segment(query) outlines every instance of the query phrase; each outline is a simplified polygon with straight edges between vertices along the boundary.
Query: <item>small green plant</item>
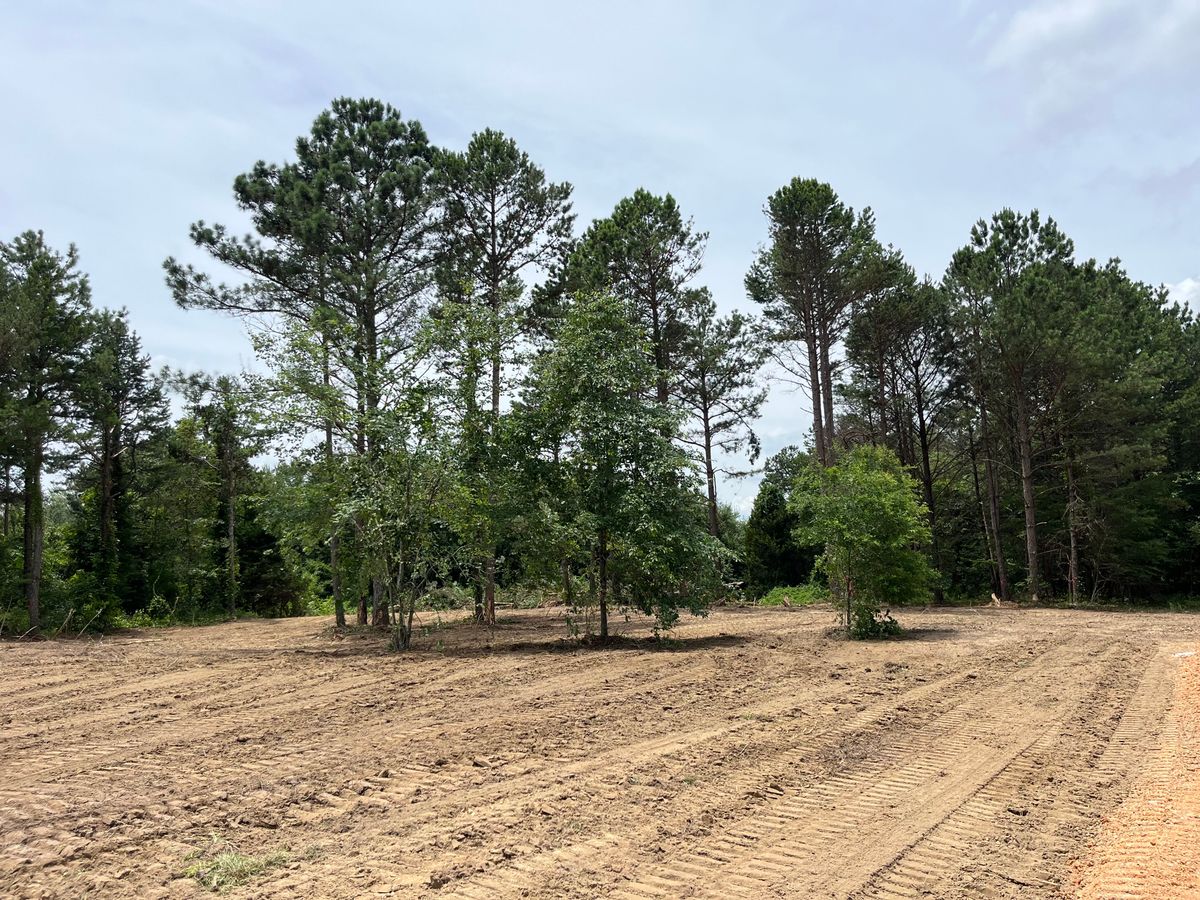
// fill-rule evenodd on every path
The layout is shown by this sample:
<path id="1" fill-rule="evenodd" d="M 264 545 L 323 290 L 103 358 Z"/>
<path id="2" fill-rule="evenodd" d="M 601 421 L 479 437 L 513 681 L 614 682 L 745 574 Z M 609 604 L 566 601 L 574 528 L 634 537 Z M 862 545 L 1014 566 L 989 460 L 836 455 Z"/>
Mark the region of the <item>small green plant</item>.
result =
<path id="1" fill-rule="evenodd" d="M 255 877 L 287 863 L 291 857 L 286 848 L 276 850 L 257 856 L 242 854 L 232 844 L 213 835 L 208 850 L 198 850 L 188 858 L 198 859 L 185 870 L 185 875 L 195 879 L 206 889 L 216 892 L 223 892 L 248 882 Z"/>
<path id="2" fill-rule="evenodd" d="M 776 606 L 795 607 L 807 606 L 828 601 L 829 597 L 827 590 L 819 585 L 809 584 L 793 587 L 775 587 L 758 601 L 758 605 L 772 607 Z"/>
<path id="3" fill-rule="evenodd" d="M 898 636 L 902 631 L 900 624 L 892 617 L 889 610 L 881 610 L 872 603 L 859 603 L 854 606 L 850 630 L 851 637 L 858 639 L 877 639 Z"/>

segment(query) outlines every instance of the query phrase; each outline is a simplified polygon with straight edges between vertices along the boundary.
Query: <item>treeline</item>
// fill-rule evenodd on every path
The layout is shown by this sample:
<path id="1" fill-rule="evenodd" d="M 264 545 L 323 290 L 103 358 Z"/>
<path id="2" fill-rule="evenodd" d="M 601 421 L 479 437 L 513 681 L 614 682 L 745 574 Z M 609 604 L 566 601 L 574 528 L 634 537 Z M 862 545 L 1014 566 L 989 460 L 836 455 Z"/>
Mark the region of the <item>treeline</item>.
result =
<path id="1" fill-rule="evenodd" d="M 46 245 L 41 234 L 29 232 L 0 247 L 0 403 L 3 524 L 0 536 L 0 633 L 25 633 L 47 624 L 81 630 L 110 627 L 124 615 L 189 620 L 242 605 L 262 613 L 285 614 L 304 611 L 300 570 L 288 564 L 273 533 L 260 518 L 259 496 L 272 490 L 276 477 L 248 464 L 255 445 L 244 429 L 235 380 L 154 372 L 123 312 L 93 309 L 87 280 L 78 270 L 75 248 L 62 255 Z M 177 393 L 183 413 L 171 422 L 168 393 Z"/>
<path id="2" fill-rule="evenodd" d="M 484 129 L 460 152 L 432 146 L 420 125 L 380 101 L 339 99 L 320 115 L 286 164 L 258 163 L 234 181 L 235 200 L 252 225 L 245 237 L 201 220 L 190 237 L 213 267 L 165 261 L 166 286 L 177 305 L 243 319 L 261 365 L 256 373 L 230 377 L 153 371 L 124 314 L 94 309 L 73 248 L 59 254 L 31 231 L 1 246 L 0 461 L 4 468 L 1 631 L 108 626 L 127 620 L 332 611 L 338 621 L 391 627 L 397 647 L 410 643 L 416 609 L 449 589 L 463 594 L 480 622 L 495 623 L 498 592 L 522 583 L 594 606 L 605 638 L 610 608 L 641 608 L 668 628 L 681 610 L 700 611 L 715 598 L 823 578 L 848 595 L 869 579 L 846 561 L 886 544 L 869 577 L 883 599 L 912 599 L 929 584 L 938 596 L 1140 596 L 1195 590 L 1200 345 L 1193 320 L 1157 290 L 1130 280 L 1117 264 L 1080 263 L 1054 223 L 1006 211 L 978 225 L 939 283 L 919 279 L 897 251 L 878 242 L 871 213 L 849 210 L 827 184 L 796 179 L 767 201 L 767 237 L 745 280 L 762 315 L 721 314 L 699 279 L 707 237 L 670 197 L 639 190 L 577 234 L 568 183 L 552 181 L 509 137 Z M 812 446 L 770 458 L 748 523 L 718 501 L 718 479 L 751 472 L 760 451 L 754 430 L 770 375 L 799 385 L 813 410 Z M 909 568 L 904 590 L 887 596 L 891 559 Z M 847 510 L 880 509 L 842 537 Z"/>
<path id="3" fill-rule="evenodd" d="M 867 444 L 891 449 L 913 475 L 927 511 L 936 596 L 976 596 L 989 589 L 1002 599 L 1149 599 L 1197 593 L 1200 548 L 1200 328 L 1187 310 L 1169 302 L 1165 290 L 1131 280 L 1118 261 L 1077 260 L 1072 242 L 1051 219 L 1005 210 L 976 225 L 939 282 L 918 277 L 897 251 L 876 241 L 871 211 L 853 212 L 825 184 L 797 179 L 771 197 L 766 208 L 770 237 L 746 279 L 748 293 L 760 304 L 779 368 L 809 395 L 814 411 L 814 459 L 826 466 L 847 448 Z M 805 577 L 814 555 L 794 541 L 798 504 L 791 495 L 804 455 L 791 448 L 770 461 L 746 533 L 749 579 L 761 590 L 787 571 L 791 579 Z"/>
<path id="4" fill-rule="evenodd" d="M 288 164 L 259 163 L 234 182 L 235 197 L 254 228 L 245 238 L 200 221 L 190 237 L 226 274 L 166 260 L 166 282 L 177 304 L 243 317 L 262 365 L 260 374 L 215 378 L 152 373 L 123 315 L 93 312 L 73 251 L 60 256 L 30 232 L 5 247 L 3 394 L 6 488 L 6 597 L 21 586 L 29 628 L 70 615 L 103 623 L 134 612 L 297 611 L 329 603 L 338 619 L 392 626 L 400 647 L 410 641 L 414 611 L 432 589 L 465 584 L 481 622 L 495 622 L 497 587 L 521 581 L 550 585 L 568 600 L 594 599 L 605 637 L 609 604 L 641 608 L 669 627 L 680 609 L 699 610 L 722 590 L 733 554 L 718 538 L 733 518 L 715 496 L 721 458 L 758 448 L 751 427 L 765 396 L 754 375 L 763 362 L 744 316 L 719 316 L 708 292 L 695 285 L 707 240 L 670 198 L 639 191 L 576 237 L 569 184 L 551 181 L 510 138 L 485 129 L 460 153 L 434 147 L 421 128 L 378 100 L 339 100 L 319 116 Z M 43 560 L 45 473 L 58 473 L 50 499 L 52 556 Z M 184 415 L 169 423 L 165 392 L 178 391 Z"/>

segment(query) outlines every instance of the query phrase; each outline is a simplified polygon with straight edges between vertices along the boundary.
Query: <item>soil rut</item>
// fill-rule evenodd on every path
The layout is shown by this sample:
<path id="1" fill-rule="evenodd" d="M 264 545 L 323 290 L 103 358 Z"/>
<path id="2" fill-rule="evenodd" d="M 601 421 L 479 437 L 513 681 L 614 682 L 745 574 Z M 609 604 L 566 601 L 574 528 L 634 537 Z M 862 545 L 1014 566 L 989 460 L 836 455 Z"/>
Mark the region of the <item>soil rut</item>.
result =
<path id="1" fill-rule="evenodd" d="M 850 644 L 828 634 L 829 609 L 727 610 L 683 625 L 671 644 L 653 646 L 645 621 L 627 623 L 628 640 L 609 650 L 583 650 L 564 640 L 564 623 L 551 611 L 514 614 L 494 633 L 457 622 L 429 622 L 423 648 L 404 657 L 387 654 L 378 635 L 335 636 L 322 620 L 251 622 L 81 642 L 0 646 L 0 897 L 187 897 L 206 893 L 183 872 L 220 841 L 250 855 L 286 849 L 286 862 L 232 892 L 245 897 L 855 897 L 1051 897 L 1075 890 L 1085 871 L 1119 874 L 1130 860 L 1112 850 L 1102 866 L 1087 866 L 1093 846 L 1105 848 L 1101 818 L 1188 770 L 1181 741 L 1178 647 L 1200 633 L 1187 617 L 1034 610 L 908 611 L 911 640 Z"/>

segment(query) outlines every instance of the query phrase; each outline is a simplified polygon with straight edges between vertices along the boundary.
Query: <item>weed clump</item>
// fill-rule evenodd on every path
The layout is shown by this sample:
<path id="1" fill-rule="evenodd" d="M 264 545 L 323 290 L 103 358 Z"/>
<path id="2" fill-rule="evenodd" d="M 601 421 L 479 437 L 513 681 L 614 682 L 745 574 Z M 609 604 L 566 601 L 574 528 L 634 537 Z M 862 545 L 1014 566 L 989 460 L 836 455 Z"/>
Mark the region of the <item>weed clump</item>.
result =
<path id="1" fill-rule="evenodd" d="M 280 849 L 256 856 L 244 854 L 227 842 L 214 838 L 212 846 L 208 851 L 197 851 L 200 858 L 186 869 L 184 873 L 187 877 L 193 878 L 210 891 L 223 892 L 246 883 L 258 876 L 287 863 L 291 857 L 287 849 Z"/>

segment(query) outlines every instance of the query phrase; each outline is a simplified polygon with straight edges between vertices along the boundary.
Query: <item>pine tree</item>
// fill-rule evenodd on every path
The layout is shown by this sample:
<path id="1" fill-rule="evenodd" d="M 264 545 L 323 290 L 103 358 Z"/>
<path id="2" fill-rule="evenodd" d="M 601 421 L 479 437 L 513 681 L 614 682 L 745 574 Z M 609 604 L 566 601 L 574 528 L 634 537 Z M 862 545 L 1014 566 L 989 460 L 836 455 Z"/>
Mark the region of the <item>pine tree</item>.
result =
<path id="1" fill-rule="evenodd" d="M 719 506 L 717 496 L 717 474 L 732 477 L 747 473 L 743 470 L 733 469 L 718 459 L 747 451 L 751 465 L 756 461 L 761 448 L 753 428 L 766 398 L 766 390 L 758 377 L 764 358 L 751 322 L 737 310 L 726 317 L 717 317 L 715 304 L 706 290 L 695 291 L 687 303 L 691 311 L 679 351 L 678 392 L 683 406 L 690 418 L 682 438 L 702 467 L 707 489 L 707 516 L 710 534 L 720 537 Z"/>
<path id="2" fill-rule="evenodd" d="M 232 286 L 214 281 L 209 275 L 169 258 L 165 264 L 168 284 L 178 304 L 282 321 L 285 343 L 273 349 L 275 359 L 303 356 L 311 361 L 311 378 L 291 379 L 289 391 L 275 393 L 295 424 L 323 431 L 327 469 L 339 451 L 375 459 L 381 451 L 376 421 L 395 399 L 396 370 L 405 370 L 434 279 L 438 223 L 431 181 L 436 154 L 419 122 L 404 120 L 396 109 L 377 100 L 340 98 L 317 117 L 308 136 L 297 140 L 295 161 L 280 166 L 261 163 L 235 180 L 234 191 L 239 205 L 250 213 L 258 236 L 236 239 L 222 226 L 198 222 L 190 229 L 193 243 L 249 280 Z M 330 539 L 332 589 L 340 609 L 338 549 L 340 524 L 333 524 Z M 372 583 L 370 595 L 376 624 L 388 619 L 381 603 L 383 585 Z M 306 345 L 315 337 L 319 355 L 285 345 L 293 336 Z M 360 595 L 357 620 L 364 625 L 368 617 L 367 598 Z M 325 409 L 324 418 L 311 422 L 309 415 L 315 406 Z M 259 336 L 266 342 L 274 337 L 270 328 Z"/>
<path id="3" fill-rule="evenodd" d="M 496 466 L 505 366 L 519 360 L 516 353 L 529 321 L 529 299 L 521 277 L 535 267 L 547 267 L 569 242 L 572 221 L 569 184 L 548 182 L 543 171 L 509 138 L 490 128 L 474 135 L 465 152 L 442 154 L 437 185 L 443 208 L 442 233 L 443 337 L 453 335 L 455 350 L 446 361 L 445 369 L 459 384 L 468 463 L 465 470 L 479 511 L 481 554 L 481 601 L 475 613 L 481 621 L 495 625 L 496 546 L 502 522 L 496 514 L 504 510 L 502 477 Z"/>
<path id="4" fill-rule="evenodd" d="M 833 462 L 835 427 L 834 410 L 835 350 L 848 324 L 847 314 L 867 287 L 861 276 L 868 258 L 880 252 L 874 238 L 874 219 L 869 208 L 857 214 L 843 203 L 830 186 L 815 180 L 796 178 L 770 196 L 765 210 L 768 220 L 769 242 L 760 252 L 745 280 L 749 298 L 762 305 L 767 335 L 774 347 L 777 366 L 810 391 L 815 445 L 820 462 L 827 465 Z"/>
<path id="5" fill-rule="evenodd" d="M 595 221 L 581 238 L 569 262 L 566 283 L 570 290 L 607 292 L 625 302 L 632 315 L 649 339 L 649 351 L 656 373 L 653 390 L 659 404 L 667 404 L 672 397 L 693 296 L 685 287 L 699 273 L 708 234 L 696 230 L 691 219 L 684 219 L 675 199 L 669 194 L 659 197 L 641 188 L 617 204 L 609 217 Z"/>
<path id="6" fill-rule="evenodd" d="M 23 503 L 23 579 L 30 629 L 37 630 L 41 625 L 40 600 L 45 529 L 43 474 L 63 463 L 54 446 L 68 437 L 79 416 L 78 399 L 87 346 L 94 324 L 87 278 L 77 270 L 79 256 L 73 244 L 64 256 L 48 247 L 41 232 L 28 231 L 0 247 L 0 265 L 5 271 L 0 308 L 0 333 L 8 334 L 4 377 L 9 397 L 5 410 L 5 432 L 12 435 L 21 471 Z"/>
<path id="7" fill-rule="evenodd" d="M 162 436 L 169 416 L 161 378 L 151 371 L 149 357 L 142 353 L 140 341 L 129 325 L 126 311 L 101 311 L 96 317 L 94 330 L 81 372 L 80 399 L 83 425 L 78 439 L 85 463 L 75 477 L 78 488 L 93 491 L 92 523 L 79 528 L 85 555 L 79 566 L 96 574 L 97 589 L 111 601 L 119 601 L 128 609 L 140 608 L 148 602 L 147 585 L 138 575 L 139 559 L 144 549 L 137 545 L 133 519 L 137 496 L 142 487 L 139 466 L 145 447 Z"/>

